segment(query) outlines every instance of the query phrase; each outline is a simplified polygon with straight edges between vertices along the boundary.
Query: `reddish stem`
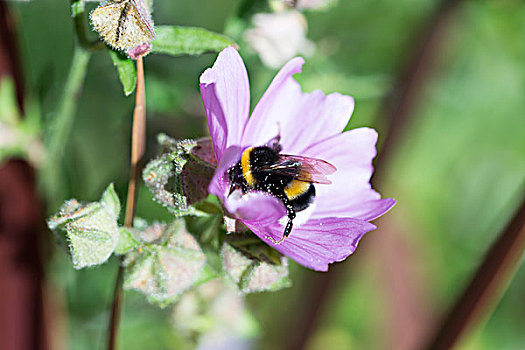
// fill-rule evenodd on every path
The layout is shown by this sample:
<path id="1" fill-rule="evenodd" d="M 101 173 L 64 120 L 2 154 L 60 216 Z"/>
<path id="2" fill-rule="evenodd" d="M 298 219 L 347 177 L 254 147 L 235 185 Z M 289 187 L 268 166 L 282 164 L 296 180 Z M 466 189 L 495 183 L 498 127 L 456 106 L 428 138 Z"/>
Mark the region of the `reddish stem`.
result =
<path id="1" fill-rule="evenodd" d="M 34 169 L 25 159 L 4 159 L 0 167 L 0 287 L 1 292 L 0 305 L 0 350 L 36 349 L 43 350 L 49 348 L 49 340 L 45 325 L 44 294 L 44 226 L 43 209 L 38 196 Z M 7 75 L 14 80 L 19 111 L 23 118 L 23 82 L 21 62 L 17 45 L 15 23 L 6 2 L 0 1 L 0 83 Z"/>
<path id="2" fill-rule="evenodd" d="M 447 21 L 462 0 L 444 0 L 429 20 L 425 28 L 420 31 L 413 50 L 404 68 L 393 86 L 389 95 L 385 98 L 381 112 L 381 118 L 386 120 L 388 124 L 388 133 L 382 145 L 378 158 L 375 163 L 375 173 L 384 176 L 387 165 L 403 133 L 411 122 L 411 112 L 415 106 L 420 92 L 427 80 L 430 72 L 435 62 L 436 53 L 439 52 L 448 25 Z M 308 294 L 305 298 L 304 309 L 293 322 L 297 325 L 294 332 L 295 336 L 291 337 L 287 349 L 303 349 L 306 345 L 309 338 L 314 333 L 320 318 L 323 314 L 329 299 L 346 269 L 345 265 L 336 264 L 330 267 L 330 272 L 325 274 L 317 274 L 310 277 L 305 288 Z M 378 181 L 378 176 L 374 176 L 372 180 L 375 186 Z M 352 264 L 348 264 L 350 269 Z"/>
<path id="3" fill-rule="evenodd" d="M 522 255 L 525 249 L 525 199 L 506 228 L 493 244 L 483 260 L 468 286 L 445 318 L 441 326 L 437 331 L 433 338 L 424 349 L 440 350 L 445 349 L 450 349 L 470 330 L 483 318 L 488 315 L 490 310 L 497 304 L 519 264 Z"/>
<path id="4" fill-rule="evenodd" d="M 137 72 L 137 83 L 135 99 L 135 107 L 133 117 L 131 151 L 131 161 L 130 178 L 128 188 L 125 217 L 125 226 L 132 227 L 136 204 L 137 186 L 140 173 L 140 165 L 145 149 L 146 131 L 145 98 L 145 87 L 143 61 L 142 56 L 136 60 Z M 113 298 L 113 302 L 110 319 L 109 329 L 108 350 L 114 350 L 116 346 L 116 341 L 121 311 L 121 307 L 123 296 L 123 278 L 124 270 L 121 259 L 119 264 Z"/>

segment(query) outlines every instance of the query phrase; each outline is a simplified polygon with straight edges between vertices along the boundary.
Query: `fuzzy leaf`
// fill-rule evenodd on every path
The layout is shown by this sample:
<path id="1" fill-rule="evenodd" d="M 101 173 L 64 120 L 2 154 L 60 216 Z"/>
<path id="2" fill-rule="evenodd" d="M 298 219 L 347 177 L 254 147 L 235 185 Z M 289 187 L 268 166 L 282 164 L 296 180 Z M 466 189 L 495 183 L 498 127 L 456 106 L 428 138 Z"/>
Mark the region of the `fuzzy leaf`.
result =
<path id="1" fill-rule="evenodd" d="M 120 213 L 121 208 L 120 207 L 120 202 L 118 196 L 115 191 L 113 183 L 111 183 L 107 188 L 103 194 L 101 200 L 101 204 L 105 205 L 108 212 L 112 213 L 114 218 L 117 219 Z"/>
<path id="2" fill-rule="evenodd" d="M 188 162 L 195 162 L 191 155 L 191 150 L 197 145 L 196 141 L 190 140 L 176 141 L 170 138 L 165 135 L 161 134 L 158 138 L 161 145 L 165 148 L 166 152 L 157 158 L 149 162 L 144 169 L 143 174 L 144 182 L 153 194 L 156 201 L 166 207 L 170 212 L 176 216 L 189 215 L 197 215 L 198 213 L 194 207 L 188 205 L 193 203 L 207 195 L 207 184 L 211 178 L 207 179 L 212 173 L 212 169 L 206 169 L 206 163 L 202 163 L 200 175 L 189 181 L 183 180 L 183 171 Z M 195 174 L 189 174 L 185 170 L 184 175 L 192 177 Z M 198 181 L 200 188 L 192 188 Z M 188 203 L 188 193 L 190 196 L 190 203 Z M 190 192 L 185 194 L 185 189 Z"/>
<path id="3" fill-rule="evenodd" d="M 207 165 L 202 164 L 192 160 L 185 162 L 181 174 L 182 189 L 189 205 L 193 205 L 208 197 L 208 186 L 213 177 L 215 169 Z"/>
<path id="4" fill-rule="evenodd" d="M 291 286 L 291 282 L 289 278 L 288 261 L 286 257 L 281 257 L 280 264 L 273 264 L 253 258 L 236 249 L 226 242 L 222 247 L 223 269 L 231 280 L 236 283 L 240 291 L 245 294 L 249 293 L 267 291 L 276 291 Z"/>
<path id="5" fill-rule="evenodd" d="M 134 62 L 121 53 L 113 50 L 107 50 L 112 60 L 113 64 L 117 69 L 119 75 L 119 79 L 123 87 L 124 92 L 126 96 L 129 96 L 135 89 L 137 79 L 136 74 L 136 70 Z"/>
<path id="6" fill-rule="evenodd" d="M 143 171 L 143 180 L 152 193 L 156 201 L 167 208 L 174 216 L 179 216 L 191 213 L 192 208 L 187 205 L 186 197 L 183 194 L 180 175 L 185 161 L 179 153 L 168 153 L 160 156 L 147 164 Z"/>
<path id="7" fill-rule="evenodd" d="M 115 248 L 115 253 L 119 255 L 123 255 L 127 253 L 133 249 L 139 246 L 140 244 L 134 237 L 131 229 L 124 227 L 119 227 L 119 236 Z"/>
<path id="8" fill-rule="evenodd" d="M 150 301 L 158 304 L 163 307 L 177 299 L 181 293 L 196 284 L 209 279 L 212 274 L 209 269 L 204 269 L 206 258 L 195 238 L 187 232 L 183 220 L 178 220 L 169 225 L 156 224 L 149 232 L 145 232 L 137 236 L 142 244 L 140 248 L 128 254 L 125 262 L 126 268 L 126 275 L 124 285 L 125 289 L 133 289 L 141 292 L 147 296 Z"/>
<path id="9" fill-rule="evenodd" d="M 206 30 L 202 28 L 175 26 L 155 26 L 156 37 L 153 41 L 153 52 L 168 54 L 173 56 L 186 55 L 197 55 L 205 53 L 211 53 L 218 52 L 229 46 L 237 46 L 231 39 L 223 35 Z"/>
<path id="10" fill-rule="evenodd" d="M 117 224 L 117 219 L 120 209 L 120 204 L 111 184 L 106 190 L 100 202 L 94 202 L 86 204 L 82 204 L 74 199 L 68 201 L 63 204 L 58 213 L 48 220 L 48 225 L 50 229 L 57 232 L 63 231 L 67 239 L 74 267 L 78 269 L 89 266 L 97 265 L 106 261 L 113 252 L 117 243 L 119 236 L 119 232 Z"/>
<path id="11" fill-rule="evenodd" d="M 216 166 L 216 162 L 214 150 L 212 141 L 210 137 L 204 137 L 206 138 L 197 139 L 195 146 L 191 148 L 190 153 L 195 159 L 215 168 Z"/>
<path id="12" fill-rule="evenodd" d="M 250 314 L 245 304 L 243 296 L 239 294 L 235 287 L 226 281 L 219 279 L 215 279 L 194 289 L 190 292 L 184 293 L 173 309 L 172 316 L 173 323 L 178 332 L 186 336 L 190 336 L 214 334 L 220 334 L 221 339 L 242 339 L 252 338 L 259 334 L 260 328 L 256 320 Z M 230 346 L 232 349 L 236 346 Z"/>

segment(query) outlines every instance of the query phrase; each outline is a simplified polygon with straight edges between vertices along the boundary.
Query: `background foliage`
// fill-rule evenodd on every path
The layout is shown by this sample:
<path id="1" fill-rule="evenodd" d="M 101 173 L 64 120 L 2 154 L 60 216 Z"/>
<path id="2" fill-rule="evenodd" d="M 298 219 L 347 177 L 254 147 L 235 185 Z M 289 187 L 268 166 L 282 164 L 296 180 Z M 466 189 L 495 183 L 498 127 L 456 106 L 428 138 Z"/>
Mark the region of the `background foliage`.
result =
<path id="1" fill-rule="evenodd" d="M 384 348 L 393 343 L 414 324 L 423 330 L 435 324 L 442 312 L 454 301 L 497 233 L 502 229 L 523 196 L 525 176 L 525 64 L 525 4 L 516 0 L 500 1 L 464 0 L 451 18 L 441 48 L 433 58 L 435 62 L 429 83 L 420 92 L 412 122 L 380 184 L 383 196 L 396 198 L 398 205 L 362 243 L 356 254 L 345 263 L 337 286 L 308 343 L 308 349 Z M 431 0 L 344 0 L 323 12 L 305 12 L 309 26 L 308 36 L 317 46 L 298 79 L 306 90 L 338 91 L 356 97 L 356 110 L 348 127 L 372 126 L 380 130 L 380 136 L 388 131 L 380 106 L 417 41 L 417 35 L 439 3 Z M 78 106 L 72 135 L 66 147 L 66 176 L 63 198 L 53 199 L 59 202 L 72 197 L 95 201 L 111 181 L 122 202 L 126 193 L 132 99 L 125 97 L 108 54 L 94 53 Z M 67 1 L 40 0 L 14 4 L 29 100 L 39 102 L 45 125 L 58 103 L 72 57 L 73 29 Z M 145 59 L 148 118 L 148 159 L 158 154 L 156 135 L 161 132 L 176 138 L 200 137 L 208 131 L 197 85 L 200 73 L 214 62 L 214 54 L 196 58 L 150 55 Z M 62 250 L 54 248 L 47 272 L 57 309 L 64 311 L 64 319 L 55 326 L 66 342 L 65 348 L 78 349 L 102 348 L 117 262 L 76 272 Z M 254 295 L 247 300 L 254 317 L 245 319 L 247 336 L 256 348 L 274 349 L 290 342 L 303 304 L 310 302 L 308 282 L 316 274 L 291 263 L 293 287 L 280 292 Z M 126 293 L 121 339 L 121 349 L 145 349 L 155 344 L 156 349 L 178 349 L 191 346 L 172 326 L 172 310 L 153 307 L 137 292 Z M 517 349 L 524 345 L 525 269 L 522 265 L 494 314 L 459 347 L 463 349 Z M 233 0 L 172 1 L 156 0 L 154 15 L 156 24 L 175 24 L 202 27 L 219 32 L 236 32 L 229 21 L 240 4 Z M 252 84 L 252 101 L 257 101 L 275 73 L 263 66 L 256 55 L 239 39 L 241 53 L 245 59 Z M 140 187 L 137 213 L 148 220 L 170 220 L 167 210 L 154 203 L 145 186 Z M 413 315 L 397 314 L 396 305 L 406 300 L 405 289 L 412 289 Z M 391 230 L 396 232 L 396 244 L 386 248 L 381 236 L 392 237 Z M 47 207 L 49 215 L 57 210 L 53 203 Z M 399 288 L 399 282 L 408 283 L 407 288 Z"/>

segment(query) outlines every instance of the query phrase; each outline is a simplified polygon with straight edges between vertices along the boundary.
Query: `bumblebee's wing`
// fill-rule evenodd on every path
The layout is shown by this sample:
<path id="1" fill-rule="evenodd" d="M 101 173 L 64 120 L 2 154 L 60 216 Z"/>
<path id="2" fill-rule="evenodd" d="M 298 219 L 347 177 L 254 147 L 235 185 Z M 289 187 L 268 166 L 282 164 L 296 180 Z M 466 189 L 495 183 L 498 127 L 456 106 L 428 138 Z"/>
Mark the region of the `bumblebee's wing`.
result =
<path id="1" fill-rule="evenodd" d="M 261 170 L 267 170 L 280 175 L 290 176 L 298 180 L 312 183 L 331 184 L 331 181 L 325 176 L 332 174 L 337 170 L 335 166 L 323 160 L 307 157 L 293 155 L 279 154 L 279 162 Z"/>

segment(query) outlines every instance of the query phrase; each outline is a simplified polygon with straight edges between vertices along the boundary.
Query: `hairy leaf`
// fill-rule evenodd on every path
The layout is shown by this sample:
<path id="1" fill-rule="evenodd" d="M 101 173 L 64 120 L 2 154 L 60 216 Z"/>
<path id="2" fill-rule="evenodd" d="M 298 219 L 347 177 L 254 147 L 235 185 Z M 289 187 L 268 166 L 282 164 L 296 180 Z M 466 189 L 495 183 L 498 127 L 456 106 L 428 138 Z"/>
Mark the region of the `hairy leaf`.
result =
<path id="1" fill-rule="evenodd" d="M 225 36 L 217 33 L 212 32 L 202 28 L 175 26 L 156 26 L 155 30 L 156 34 L 156 38 L 153 42 L 153 52 L 168 54 L 173 56 L 186 55 L 197 55 L 205 53 L 211 53 L 218 52 L 229 46 L 237 46 L 232 40 Z"/>
<path id="2" fill-rule="evenodd" d="M 123 87 L 124 93 L 127 97 L 135 90 L 137 78 L 136 75 L 136 70 L 134 62 L 123 54 L 119 52 L 112 50 L 108 50 L 110 56 L 113 62 L 113 64 L 117 69 L 119 75 L 119 79 Z"/>
<path id="3" fill-rule="evenodd" d="M 143 176 L 145 183 L 153 194 L 156 201 L 163 205 L 175 216 L 203 214 L 200 210 L 191 206 L 208 197 L 208 185 L 214 173 L 213 157 L 210 157 L 209 151 L 211 147 L 209 140 L 190 140 L 176 141 L 163 134 L 157 137 L 166 152 L 148 163 L 144 169 Z"/>
<path id="4" fill-rule="evenodd" d="M 289 278 L 288 261 L 286 257 L 281 257 L 280 264 L 274 264 L 262 261 L 246 254 L 227 243 L 222 246 L 223 267 L 224 271 L 233 282 L 236 283 L 240 291 L 245 294 L 249 293 L 267 291 L 274 291 L 291 286 L 291 282 Z"/>
<path id="5" fill-rule="evenodd" d="M 74 199 L 65 202 L 57 214 L 56 214 L 48 220 L 48 225 L 50 229 L 58 233 L 60 231 L 64 232 L 67 240 L 74 267 L 78 269 L 89 266 L 97 265 L 106 261 L 113 252 L 116 246 L 119 235 L 117 221 L 120 210 L 120 204 L 112 184 L 108 186 L 102 197 L 101 201 L 83 204 Z"/>
<path id="6" fill-rule="evenodd" d="M 196 284 L 212 278 L 215 274 L 205 267 L 206 258 L 195 238 L 187 232 L 183 220 L 177 220 L 169 225 L 155 224 L 140 232 L 136 231 L 134 235 L 140 243 L 140 247 L 127 255 L 125 263 L 126 267 L 126 273 L 124 285 L 125 289 L 133 289 L 141 292 L 147 296 L 150 301 L 158 304 L 163 307 L 177 299 L 181 293 Z"/>
<path id="7" fill-rule="evenodd" d="M 134 230 L 126 227 L 119 227 L 119 235 L 115 249 L 116 254 L 122 255 L 127 253 L 133 249 L 139 246 L 140 244 L 134 237 L 132 231 Z"/>

